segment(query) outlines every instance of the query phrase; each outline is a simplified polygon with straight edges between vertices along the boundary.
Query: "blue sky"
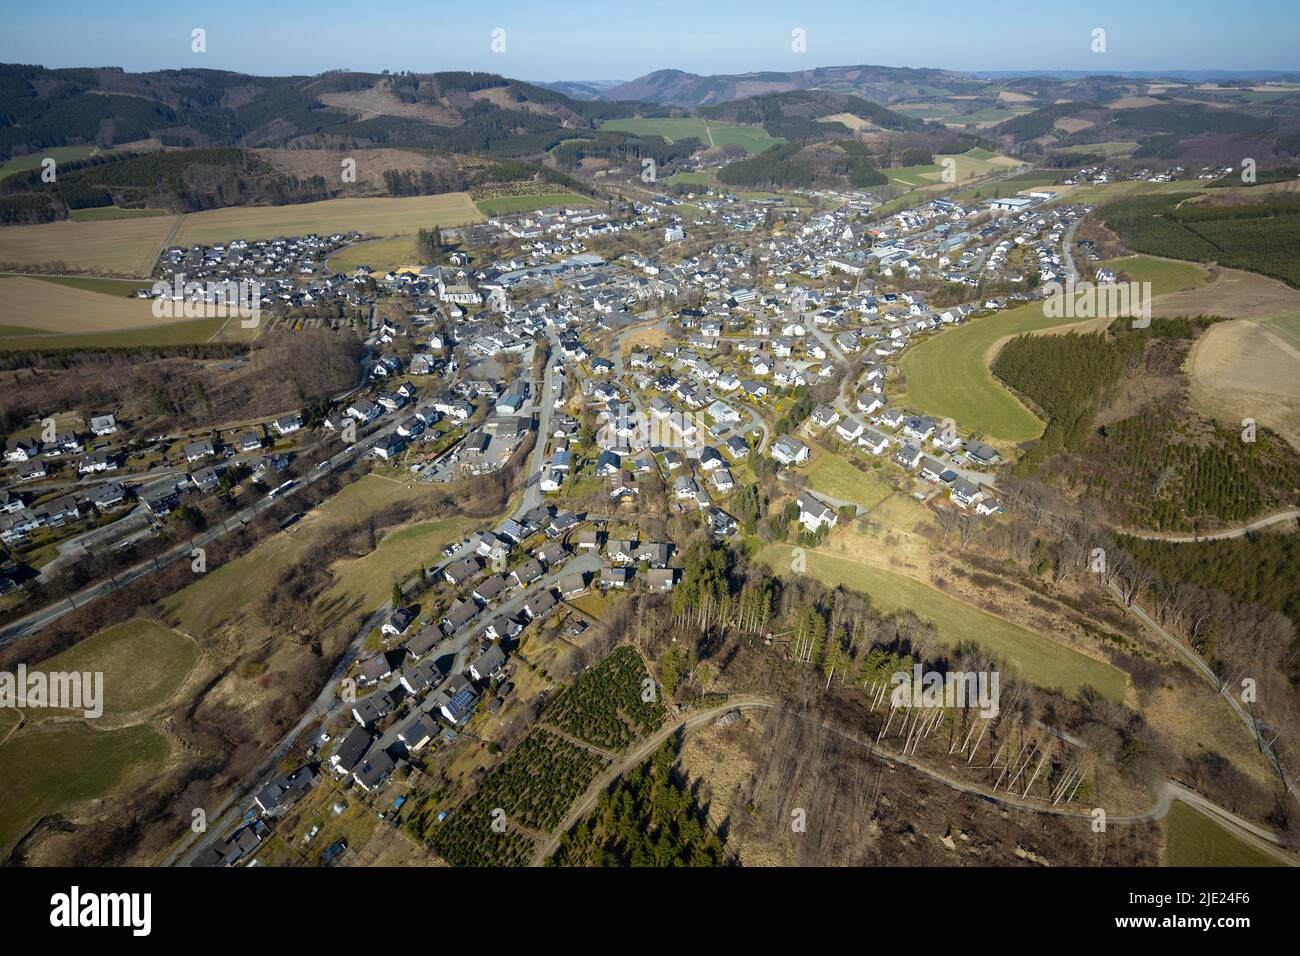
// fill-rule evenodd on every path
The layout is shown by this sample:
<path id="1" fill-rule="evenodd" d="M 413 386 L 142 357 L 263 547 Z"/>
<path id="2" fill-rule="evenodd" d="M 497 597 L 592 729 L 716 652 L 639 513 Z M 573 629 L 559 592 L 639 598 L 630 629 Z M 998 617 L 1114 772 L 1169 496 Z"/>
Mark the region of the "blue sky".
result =
<path id="1" fill-rule="evenodd" d="M 674 68 L 706 74 L 857 64 L 940 67 L 965 70 L 1076 70 L 1105 71 L 1182 69 L 1269 70 L 1300 69 L 1300 4 L 1293 0 L 1257 0 L 1236 4 L 1207 0 L 1095 0 L 1067 5 L 1054 0 L 954 0 L 819 2 L 604 0 L 450 3 L 372 0 L 236 0 L 199 4 L 145 0 L 36 0 L 20 4 L 7 0 L 0 42 L 0 60 L 52 66 L 120 66 L 132 71 L 197 66 L 269 75 L 316 73 L 329 68 L 412 70 L 479 69 L 530 80 L 630 79 L 655 69 Z M 1107 30 L 1107 52 L 1098 55 L 1089 48 L 1095 27 Z M 206 29 L 207 53 L 191 52 L 191 30 Z M 805 30 L 807 53 L 792 52 L 791 31 Z M 505 30 L 505 52 L 492 53 L 492 30 Z"/>

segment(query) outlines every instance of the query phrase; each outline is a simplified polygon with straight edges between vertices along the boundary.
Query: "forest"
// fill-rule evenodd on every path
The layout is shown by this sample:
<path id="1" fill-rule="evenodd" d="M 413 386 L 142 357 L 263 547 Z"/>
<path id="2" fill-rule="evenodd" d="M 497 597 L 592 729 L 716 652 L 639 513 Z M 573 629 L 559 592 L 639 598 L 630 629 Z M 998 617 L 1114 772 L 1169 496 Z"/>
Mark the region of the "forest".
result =
<path id="1" fill-rule="evenodd" d="M 561 839 L 560 848 L 549 863 L 560 866 L 723 866 L 726 856 L 722 841 L 708 829 L 704 813 L 674 769 L 677 753 L 674 739 L 665 740 L 646 763 L 625 774 L 600 797 L 594 811 Z"/>
<path id="2" fill-rule="evenodd" d="M 1129 247 L 1140 253 L 1201 262 L 1216 262 L 1225 266 L 1261 273 L 1300 287 L 1300 260 L 1294 252 L 1300 248 L 1300 196 L 1289 193 L 1271 193 L 1246 201 L 1204 202 L 1189 192 L 1124 198 L 1104 207 L 1100 214 L 1107 227 L 1117 232 Z"/>

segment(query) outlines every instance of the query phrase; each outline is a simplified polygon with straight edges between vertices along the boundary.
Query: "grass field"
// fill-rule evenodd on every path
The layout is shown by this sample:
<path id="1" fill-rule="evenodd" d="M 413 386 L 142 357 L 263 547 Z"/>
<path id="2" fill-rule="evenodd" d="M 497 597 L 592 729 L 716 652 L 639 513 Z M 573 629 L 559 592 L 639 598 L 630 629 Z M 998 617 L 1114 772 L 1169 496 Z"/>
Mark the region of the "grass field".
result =
<path id="1" fill-rule="evenodd" d="M 1054 151 L 1065 153 L 1093 154 L 1098 153 L 1108 156 L 1122 155 L 1133 152 L 1139 144 L 1135 142 L 1129 142 L 1113 141 L 1088 144 L 1082 144 L 1059 148 Z"/>
<path id="2" fill-rule="evenodd" d="M 1032 439 L 1041 434 L 1044 424 L 996 381 L 988 366 L 995 344 L 1007 337 L 1073 323 L 1077 319 L 1045 317 L 1042 303 L 1032 303 L 988 315 L 935 335 L 906 351 L 899 364 L 906 381 L 906 404 L 936 416 L 953 418 L 959 425 L 992 440 L 1015 443 Z M 1135 281 L 1152 281 L 1155 296 L 1188 288 L 1206 280 L 1206 270 L 1194 264 L 1136 256 L 1110 262 L 1130 274 Z"/>
<path id="3" fill-rule="evenodd" d="M 668 177 L 663 181 L 674 184 L 693 185 L 704 187 L 716 185 L 716 181 L 712 173 L 708 171 L 693 171 L 691 172 L 681 172 Z"/>
<path id="4" fill-rule="evenodd" d="M 172 323 L 123 331 L 80 334 L 43 334 L 38 330 L 24 330 L 20 328 L 0 326 L 0 351 L 64 349 L 127 348 L 145 346 L 159 346 L 200 344 L 213 340 L 231 322 L 235 331 L 239 330 L 238 319 L 215 318 L 177 321 Z"/>
<path id="5" fill-rule="evenodd" d="M 31 669 L 47 672 L 102 672 L 104 676 L 104 714 L 122 714 L 154 707 L 167 701 L 190 673 L 198 657 L 198 648 L 194 641 L 148 620 L 136 619 L 101 631 Z"/>
<path id="6" fill-rule="evenodd" d="M 12 158 L 0 164 L 0 179 L 12 174 L 39 168 L 45 158 L 53 158 L 57 164 L 85 159 L 97 149 L 92 146 L 52 147 L 37 153 Z"/>
<path id="7" fill-rule="evenodd" d="M 627 132 L 636 135 L 656 135 L 674 141 L 695 137 L 708 147 L 730 145 L 739 145 L 751 155 L 763 152 L 774 145 L 785 142 L 784 138 L 770 136 L 762 127 L 720 123 L 692 117 L 675 118 L 640 118 L 611 120 L 601 124 L 600 129 Z"/>
<path id="8" fill-rule="evenodd" d="M 311 233 L 324 234 L 353 230 L 375 236 L 413 235 L 422 227 L 464 225 L 485 218 L 465 192 L 406 198 L 348 198 L 283 206 L 248 206 L 209 210 L 180 217 L 171 215 L 49 223 L 0 227 L 0 269 L 11 271 L 84 272 L 101 275 L 148 276 L 162 244 L 187 245 L 236 239 L 262 239 Z"/>
<path id="9" fill-rule="evenodd" d="M 958 600 L 916 580 L 821 551 L 806 551 L 807 572 L 828 586 L 842 585 L 869 595 L 876 606 L 885 613 L 907 608 L 935 623 L 941 640 L 951 646 L 960 641 L 974 641 L 998 657 L 1000 666 L 1009 666 L 1029 682 L 1047 688 L 1058 688 L 1071 697 L 1085 684 L 1095 687 L 1111 700 L 1123 701 L 1126 684 L 1125 674 L 1110 664 L 1098 661 L 1006 620 Z M 785 544 L 772 544 L 760 551 L 757 558 L 777 570 L 790 569 L 793 549 Z"/>
<path id="10" fill-rule="evenodd" d="M 866 509 L 873 507 L 893 492 L 892 486 L 885 480 L 875 475 L 862 472 L 841 456 L 828 452 L 822 452 L 804 469 L 812 492 L 828 497 L 852 502 Z"/>
<path id="11" fill-rule="evenodd" d="M 1136 255 L 1103 261 L 1100 265 L 1128 274 L 1130 281 L 1147 282 L 1152 283 L 1152 294 L 1158 296 L 1192 289 L 1202 285 L 1209 275 L 1204 267 L 1196 263 L 1166 259 L 1143 255 Z M 1210 303 L 1206 303 L 1207 311 L 1214 312 Z"/>
<path id="12" fill-rule="evenodd" d="M 156 255 L 177 221 L 175 215 L 92 222 L 59 221 L 51 223 L 0 227 L 0 268 L 12 271 L 81 272 L 139 277 L 149 275 Z"/>
<path id="13" fill-rule="evenodd" d="M 48 814 L 69 810 L 83 801 L 108 797 L 129 784 L 146 780 L 164 768 L 169 752 L 166 740 L 149 726 L 137 725 L 113 731 L 96 731 L 84 722 L 69 722 L 22 729 L 0 748 L 0 823 L 0 856 L 5 855 L 34 823 Z"/>
<path id="14" fill-rule="evenodd" d="M 455 192 L 436 195 L 404 198 L 346 198 L 283 206 L 249 206 L 210 210 L 186 215 L 173 244 L 188 245 L 235 239 L 262 239 L 311 233 L 322 234 L 352 230 L 375 236 L 414 235 L 420 228 L 445 227 L 478 222 L 484 218 L 466 192 Z"/>
<path id="15" fill-rule="evenodd" d="M 480 522 L 474 518 L 456 517 L 413 525 L 393 531 L 382 538 L 375 550 L 361 558 L 337 562 L 332 568 L 336 583 L 321 596 L 316 606 L 327 623 L 345 613 L 378 607 L 389 597 L 394 583 L 441 559 L 441 549 L 474 529 Z"/>
<path id="16" fill-rule="evenodd" d="M 188 633 L 201 638 L 271 591 L 280 573 L 301 561 L 309 549 L 333 529 L 350 526 L 397 501 L 422 498 L 430 492 L 425 484 L 413 487 L 374 475 L 369 475 L 346 486 L 337 494 L 284 532 L 273 534 L 244 555 L 226 564 L 210 569 L 194 583 L 164 599 L 160 605 L 165 620 Z M 385 587 L 391 588 L 391 578 Z"/>
<path id="17" fill-rule="evenodd" d="M 597 201 L 592 198 L 569 192 L 564 193 L 514 196 L 477 200 L 474 204 L 483 215 L 489 217 L 536 210 L 554 206 L 582 206 L 591 207 L 597 205 Z"/>
<path id="18" fill-rule="evenodd" d="M 1180 801 L 1174 801 L 1166 820 L 1166 848 L 1165 865 L 1176 867 L 1273 867 L 1282 865 L 1280 861 L 1240 839 L 1208 816 Z"/>
<path id="19" fill-rule="evenodd" d="M 366 265 L 382 274 L 408 267 L 417 268 L 423 265 L 417 249 L 417 239 L 413 236 L 368 241 L 344 247 L 329 257 L 328 266 L 332 271 L 348 274 L 359 266 Z"/>

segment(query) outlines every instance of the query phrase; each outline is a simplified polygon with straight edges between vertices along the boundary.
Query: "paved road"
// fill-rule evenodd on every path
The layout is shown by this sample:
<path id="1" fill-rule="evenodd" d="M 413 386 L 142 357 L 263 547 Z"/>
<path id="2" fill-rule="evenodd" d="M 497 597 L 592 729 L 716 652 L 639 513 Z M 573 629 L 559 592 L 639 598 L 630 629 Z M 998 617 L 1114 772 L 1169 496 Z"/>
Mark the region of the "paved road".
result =
<path id="1" fill-rule="evenodd" d="M 0 648 L 37 632 L 75 609 L 113 592 L 145 575 L 189 556 L 193 548 L 203 546 L 247 524 L 256 516 L 270 509 L 275 502 L 265 497 L 260 497 L 251 504 L 217 525 L 191 537 L 154 557 L 138 563 L 110 577 L 91 584 L 58 603 L 42 608 L 12 622 L 0 630 Z M 390 421 L 337 452 L 329 460 L 329 467 L 312 469 L 285 492 L 278 496 L 279 500 L 287 500 L 340 466 L 365 453 L 382 439 L 394 432 L 405 415 L 393 415 Z"/>

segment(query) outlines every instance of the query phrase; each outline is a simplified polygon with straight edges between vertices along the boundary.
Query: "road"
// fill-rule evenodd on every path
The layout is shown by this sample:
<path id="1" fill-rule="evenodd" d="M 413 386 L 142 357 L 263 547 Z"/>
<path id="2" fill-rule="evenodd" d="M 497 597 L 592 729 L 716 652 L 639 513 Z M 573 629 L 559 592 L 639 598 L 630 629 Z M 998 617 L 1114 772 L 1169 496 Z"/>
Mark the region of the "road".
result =
<path id="1" fill-rule="evenodd" d="M 755 696 L 736 699 L 683 719 L 672 722 L 640 742 L 620 760 L 597 777 L 564 818 L 536 848 L 529 865 L 542 867 L 558 848 L 560 839 L 593 809 L 598 799 L 616 779 L 645 761 L 668 738 L 712 723 L 730 710 L 776 709 L 783 705 L 773 700 Z M 1275 834 L 1235 815 L 1199 794 L 1173 781 L 1165 781 L 1156 787 L 1156 802 L 1142 813 L 1107 815 L 1107 824 L 1131 825 L 1155 822 L 1166 817 L 1176 798 L 1182 800 L 1213 817 L 1216 821 L 1239 837 L 1290 866 L 1300 863 L 1293 855 L 1277 850 L 1286 844 Z M 856 736 L 828 723 L 818 722 L 821 727 L 839 737 L 862 747 L 881 759 L 905 766 L 957 791 L 1003 807 L 1046 815 L 1078 819 L 1082 825 L 1092 824 L 1091 810 L 1075 810 L 988 791 L 983 788 L 945 774 L 910 756 L 899 754 L 882 747 L 874 741 Z"/>
<path id="2" fill-rule="evenodd" d="M 12 622 L 0 630 L 0 648 L 35 633 L 74 610 L 115 591 L 145 575 L 189 556 L 190 552 L 248 524 L 253 518 L 274 506 L 274 501 L 265 497 L 260 497 L 251 504 L 217 525 L 191 537 L 154 557 L 138 563 L 117 574 L 89 585 L 58 603 L 44 607 Z M 405 416 L 394 415 L 391 421 L 328 458 L 329 468 L 313 468 L 276 500 L 287 500 L 308 486 L 367 451 L 394 431 Z"/>
<path id="3" fill-rule="evenodd" d="M 255 771 L 251 772 L 211 816 L 208 830 L 202 835 L 188 836 L 167 855 L 163 865 L 191 865 L 202 852 L 229 833 L 243 817 L 249 800 L 273 778 L 276 767 L 298 740 L 315 725 L 329 724 L 348 704 L 336 698 L 336 690 L 370 634 L 380 625 L 392 606 L 390 599 L 373 613 L 358 631 L 316 699 L 295 725 L 281 739 Z M 480 612 L 473 627 L 466 627 L 463 633 L 440 646 L 439 657 L 451 652 L 454 657 L 453 674 L 465 669 L 467 651 L 477 643 L 487 622 L 497 614 L 518 615 L 526 602 L 541 589 L 555 586 L 562 576 L 576 572 L 597 574 L 601 566 L 599 554 L 585 553 L 574 557 L 558 569 L 549 573 L 529 588 L 512 591 L 507 599 Z M 558 343 L 552 338 L 552 349 L 545 369 L 533 470 L 514 515 L 517 519 L 541 503 L 542 495 L 538 486 L 538 475 L 545 459 L 545 445 L 554 404 L 554 370 L 559 361 Z M 453 553 L 452 558 L 462 556 L 470 550 L 470 545 L 464 545 Z"/>
<path id="4" fill-rule="evenodd" d="M 1109 588 L 1120 600 L 1122 604 L 1167 643 L 1174 648 L 1187 663 L 1211 683 L 1237 714 L 1260 749 L 1273 765 L 1284 785 L 1294 798 L 1300 800 L 1295 781 L 1278 759 L 1272 749 L 1264 740 L 1253 718 L 1226 686 L 1221 686 L 1217 676 L 1201 657 L 1155 622 L 1139 605 L 1127 603 L 1121 590 L 1111 581 Z"/>
<path id="5" fill-rule="evenodd" d="M 1300 518 L 1300 510 L 1289 510 L 1270 515 L 1235 528 L 1200 534 L 1175 534 L 1159 532 L 1125 530 L 1120 532 L 1131 537 L 1175 543 L 1191 543 L 1232 539 L 1242 537 L 1253 532 L 1281 523 Z"/>

